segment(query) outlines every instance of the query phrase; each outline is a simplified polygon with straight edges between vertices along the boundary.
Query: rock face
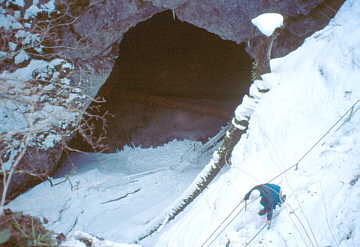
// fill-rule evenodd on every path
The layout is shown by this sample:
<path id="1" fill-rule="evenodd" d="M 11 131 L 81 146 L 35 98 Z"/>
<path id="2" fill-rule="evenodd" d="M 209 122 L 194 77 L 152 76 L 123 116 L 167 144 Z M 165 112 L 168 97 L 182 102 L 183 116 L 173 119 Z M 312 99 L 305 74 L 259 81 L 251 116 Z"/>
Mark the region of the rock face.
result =
<path id="1" fill-rule="evenodd" d="M 137 25 L 126 33 L 119 47 L 119 56 L 107 81 L 98 93 L 98 97 L 103 97 L 106 101 L 96 113 L 101 115 L 107 111 L 113 115 L 107 117 L 107 131 L 105 141 L 109 151 L 121 149 L 126 145 L 140 146 L 145 147 L 162 145 L 174 139 L 188 139 L 196 141 L 205 141 L 216 134 L 222 126 L 226 125 L 231 120 L 234 111 L 243 95 L 249 90 L 251 65 L 252 61 L 242 45 L 220 39 L 215 35 L 188 23 L 173 19 L 172 11 L 164 11 Z M 89 151 L 79 137 L 72 140 L 72 146 L 84 151 Z M 101 130 L 103 123 L 93 123 Z"/>
<path id="2" fill-rule="evenodd" d="M 282 56 L 293 50 L 301 44 L 306 37 L 325 26 L 345 0 L 312 0 L 308 1 L 298 0 L 238 0 L 220 1 L 216 0 L 204 1 L 197 0 L 193 1 L 185 0 L 147 0 L 141 1 L 111 0 L 93 5 L 89 2 L 84 13 L 80 13 L 79 19 L 64 30 L 65 40 L 65 46 L 74 47 L 79 47 L 79 49 L 70 49 L 60 50 L 59 53 L 76 61 L 79 65 L 91 67 L 95 71 L 89 73 L 93 83 L 85 85 L 90 95 L 95 96 L 98 90 L 102 85 L 110 72 L 117 53 L 117 46 L 121 41 L 123 36 L 130 28 L 154 15 L 167 9 L 173 9 L 174 17 L 197 26 L 217 35 L 226 40 L 231 40 L 237 43 L 248 42 L 248 50 L 252 56 L 256 57 L 256 50 L 257 40 L 263 36 L 251 23 L 251 19 L 262 13 L 269 12 L 281 13 L 286 19 L 286 25 L 280 36 L 274 44 L 273 53 L 274 57 Z M 93 73 L 97 75 L 94 81 Z"/>
<path id="3" fill-rule="evenodd" d="M 19 166 L 24 170 L 30 170 L 34 174 L 42 174 L 40 178 L 44 179 L 53 172 L 64 148 L 64 140 L 70 137 L 78 127 L 82 115 L 110 74 L 117 55 L 117 48 L 125 33 L 137 24 L 164 10 L 171 9 L 175 18 L 195 25 L 219 36 L 223 39 L 238 43 L 247 42 L 247 51 L 256 59 L 259 48 L 263 46 L 264 37 L 251 23 L 251 19 L 265 12 L 280 12 L 285 18 L 285 26 L 273 44 L 272 57 L 283 56 L 300 45 L 306 37 L 325 26 L 345 0 L 211 0 L 207 1 L 195 0 L 130 0 L 80 1 L 66 0 L 30 1 L 9 1 L 0 3 L 0 30 L 4 34 L 0 46 L 1 77 L 9 81 L 6 76 L 12 75 L 23 68 L 27 68 L 29 76 L 23 80 L 34 82 L 31 88 L 40 89 L 32 94 L 39 96 L 30 98 L 33 106 L 41 102 L 41 107 L 33 108 L 32 113 L 44 111 L 55 104 L 63 113 L 50 125 L 40 125 L 41 121 L 34 121 L 37 139 L 36 145 L 29 145 L 29 150 Z M 66 74 L 60 67 L 55 67 L 55 72 L 62 75 L 50 83 L 48 77 L 43 84 L 36 72 L 40 65 L 31 67 L 32 61 L 42 61 L 50 65 L 55 59 L 62 59 L 65 64 L 71 64 Z M 10 197 L 13 197 L 29 185 L 38 182 L 39 176 L 15 174 L 15 183 L 11 186 Z M 67 86 L 67 91 L 56 88 L 55 99 L 62 99 L 55 102 L 43 100 L 48 85 L 59 85 L 59 79 L 63 89 Z M 3 107 L 5 101 L 14 100 L 11 96 L 11 82 L 9 87 L 2 89 L 0 100 Z M 18 114 L 29 115 L 29 109 L 24 110 L 29 102 L 18 102 L 21 106 L 14 111 Z M 0 134 L 8 137 L 20 135 L 3 129 Z M 3 160 L 9 162 L 10 149 L 1 153 Z M 6 118 L 8 123 L 17 121 L 12 115 Z M 50 139 L 53 143 L 50 148 L 45 145 Z M 56 138 L 48 133 L 60 133 Z M 4 140 L 0 140 L 0 146 L 4 145 Z M 77 107 L 68 107 L 74 103 Z M 11 147 L 11 143 L 5 142 Z"/>

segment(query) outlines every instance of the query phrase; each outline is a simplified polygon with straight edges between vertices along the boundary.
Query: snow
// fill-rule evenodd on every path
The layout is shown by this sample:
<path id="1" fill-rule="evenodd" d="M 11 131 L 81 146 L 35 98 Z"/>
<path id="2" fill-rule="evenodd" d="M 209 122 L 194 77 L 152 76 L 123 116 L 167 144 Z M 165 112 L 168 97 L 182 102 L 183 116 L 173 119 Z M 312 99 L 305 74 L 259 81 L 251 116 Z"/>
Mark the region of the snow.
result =
<path id="1" fill-rule="evenodd" d="M 360 163 L 360 101 L 360 0 L 347 0 L 327 27 L 308 38 L 300 48 L 284 57 L 271 61 L 272 73 L 262 75 L 262 80 L 255 81 L 250 88 L 249 94 L 235 112 L 235 120 L 249 120 L 248 131 L 235 146 L 231 159 L 231 168 L 224 168 L 223 172 L 185 211 L 140 244 L 144 247 L 183 247 L 188 246 L 235 247 L 244 246 L 254 237 L 264 224 L 266 218 L 256 215 L 260 207 L 258 199 L 249 203 L 245 212 L 241 199 L 255 185 L 268 182 L 279 184 L 288 198 L 281 208 L 276 210 L 271 227 L 262 231 L 255 237 L 250 246 L 302 247 L 307 246 L 358 246 L 360 242 L 360 202 Z M 73 156 L 67 171 L 62 172 L 70 177 L 53 178 L 54 188 L 47 182 L 39 185 L 10 203 L 12 209 L 47 217 L 51 229 L 66 233 L 71 230 L 77 246 L 84 246 L 77 242 L 76 235 L 85 236 L 77 230 L 122 243 L 131 243 L 153 223 L 163 218 L 163 214 L 181 194 L 187 193 L 192 180 L 207 163 L 209 168 L 218 158 L 216 152 L 198 157 L 202 145 L 187 141 L 175 141 L 161 147 L 145 149 L 127 147 L 124 151 L 112 154 L 88 154 Z M 220 225 L 220 231 L 215 231 Z"/>
<path id="2" fill-rule="evenodd" d="M 16 19 L 16 18 L 6 13 L 6 11 L 2 8 L 0 6 L 0 27 L 4 28 L 5 30 L 14 29 L 18 29 L 22 27 L 22 26 Z"/>
<path id="3" fill-rule="evenodd" d="M 37 14 L 44 11 L 50 13 L 56 11 L 55 0 L 50 0 L 48 1 L 44 4 L 39 4 L 39 0 L 34 0 L 33 3 L 33 5 L 26 10 L 24 17 L 24 19 L 29 19 L 35 17 L 36 17 Z"/>
<path id="4" fill-rule="evenodd" d="M 191 182 L 199 171 L 200 167 L 205 165 L 212 155 L 212 151 L 204 154 L 197 153 L 203 147 L 201 143 L 189 141 L 173 141 L 161 147 L 144 149 L 127 147 L 121 152 L 108 154 L 82 154 L 74 155 L 67 161 L 67 167 L 58 174 L 68 174 L 70 177 L 58 177 L 53 179 L 53 184 L 59 184 L 53 187 L 47 182 L 41 184 L 11 202 L 9 206 L 14 209 L 24 211 L 39 216 L 46 217 L 49 221 L 48 227 L 58 232 L 66 233 L 75 225 L 73 231 L 84 231 L 109 240 L 127 243 L 134 241 L 140 233 L 144 232 L 150 222 L 156 218 L 170 203 L 174 201 Z M 72 164 L 83 164 L 78 166 Z"/>
<path id="5" fill-rule="evenodd" d="M 25 5 L 25 4 L 24 0 L 9 0 L 7 3 L 8 7 L 11 3 L 12 4 L 16 5 L 20 7 L 24 7 Z"/>
<path id="6" fill-rule="evenodd" d="M 17 44 L 13 42 L 9 42 L 9 47 L 10 51 L 15 51 L 17 47 Z"/>
<path id="7" fill-rule="evenodd" d="M 75 87 L 70 86 L 70 80 L 67 78 L 59 78 L 60 73 L 56 70 L 55 65 L 60 70 L 71 69 L 73 68 L 71 64 L 63 59 L 56 59 L 49 61 L 30 59 L 29 55 L 22 49 L 15 57 L 15 64 L 19 64 L 29 60 L 29 64 L 23 68 L 19 68 L 13 72 L 4 71 L 0 76 L 5 82 L 3 86 L 8 91 L 10 95 L 17 95 L 18 100 L 4 99 L 0 100 L 0 121 L 2 125 L 0 128 L 0 133 L 3 131 L 7 133 L 9 138 L 14 134 L 20 132 L 29 131 L 26 119 L 34 122 L 33 130 L 37 131 L 29 144 L 38 146 L 41 149 L 46 150 L 55 146 L 64 138 L 64 133 L 58 133 L 52 129 L 62 128 L 62 130 L 66 130 L 69 126 L 75 122 L 79 112 L 69 110 L 67 106 L 87 96 L 81 94 L 80 89 Z M 29 81 L 33 79 L 43 80 L 50 84 L 38 85 L 41 90 L 38 94 L 29 92 Z M 68 98 L 64 98 L 58 97 L 57 93 L 61 92 L 57 87 L 62 86 L 64 90 L 72 90 Z M 38 106 L 36 111 L 30 111 L 32 105 L 27 102 L 39 102 L 43 103 Z"/>
<path id="8" fill-rule="evenodd" d="M 264 13 L 251 20 L 252 24 L 256 26 L 264 35 L 268 36 L 268 37 L 272 35 L 275 29 L 281 27 L 283 24 L 283 19 L 284 19 L 282 15 L 277 13 Z"/>
<path id="9" fill-rule="evenodd" d="M 134 244 L 123 244 L 117 243 L 110 241 L 105 240 L 101 240 L 89 234 L 80 231 L 76 231 L 68 237 L 71 238 L 61 244 L 60 247 L 86 247 L 88 246 L 84 243 L 84 239 L 88 241 L 88 243 L 90 242 L 92 247 L 141 247 L 140 245 Z"/>
<path id="10" fill-rule="evenodd" d="M 30 56 L 23 50 L 22 50 L 16 55 L 14 60 L 15 64 L 19 64 L 30 59 Z"/>
<path id="11" fill-rule="evenodd" d="M 16 38 L 25 38 L 29 36 L 30 34 L 31 36 L 31 33 L 27 31 L 23 30 L 18 30 L 15 35 Z"/>
<path id="12" fill-rule="evenodd" d="M 257 211 L 261 208 L 258 201 L 251 203 L 245 213 L 241 199 L 254 185 L 269 182 L 280 184 L 287 195 L 287 201 L 274 221 L 270 230 L 263 230 L 250 246 L 357 246 L 360 241 L 360 226 L 356 223 L 360 217 L 359 187 L 350 183 L 360 174 L 358 159 L 360 152 L 360 111 L 360 101 L 356 106 L 351 116 L 347 115 L 344 120 L 337 124 L 330 134 L 301 161 L 297 171 L 293 167 L 303 155 L 339 118 L 352 105 L 360 99 L 360 68 L 359 64 L 360 30 L 356 27 L 360 26 L 360 1 L 347 1 L 335 18 L 325 29 L 313 35 L 300 48 L 283 58 L 272 60 L 272 72 L 263 76 L 263 80 L 271 86 L 271 90 L 265 94 L 255 108 L 250 120 L 248 135 L 239 142 L 232 153 L 232 169 L 210 185 L 207 191 L 172 225 L 166 229 L 155 246 L 208 246 L 213 239 L 212 247 L 223 246 L 230 240 L 230 246 L 244 246 L 264 224 L 265 218 L 257 215 Z M 230 224 L 215 240 L 218 232 L 205 242 L 235 207 L 235 211 L 224 225 Z"/>
<path id="13" fill-rule="evenodd" d="M 23 68 L 18 69 L 14 72 L 10 73 L 5 71 L 0 75 L 4 78 L 10 78 L 16 80 L 28 80 L 32 78 L 32 72 L 36 70 L 47 66 L 48 62 L 41 60 L 32 59 L 30 62 L 30 64 Z"/>
<path id="14" fill-rule="evenodd" d="M 257 100 L 246 95 L 243 98 L 242 103 L 236 108 L 235 113 L 235 118 L 240 121 L 243 120 L 248 120 L 252 114 L 257 103 Z"/>
<path id="15" fill-rule="evenodd" d="M 0 134 L 12 132 L 15 129 L 22 129 L 26 128 L 27 124 L 25 117 L 21 114 L 19 110 L 19 106 L 15 104 L 15 103 L 8 100 L 4 100 L 0 101 L 0 118 L 1 122 L 0 129 Z"/>
<path id="16" fill-rule="evenodd" d="M 19 139 L 22 134 L 31 132 L 32 136 L 29 141 L 29 145 L 36 146 L 41 149 L 48 149 L 58 144 L 69 132 L 57 133 L 54 129 L 59 130 L 58 122 L 62 130 L 70 130 L 69 126 L 77 121 L 76 117 L 80 112 L 70 112 L 69 107 L 73 103 L 78 103 L 83 95 L 72 93 L 70 99 L 57 97 L 56 93 L 61 93 L 59 89 L 54 87 L 52 91 L 44 92 L 41 87 L 45 87 L 44 82 L 36 82 L 33 77 L 34 72 L 48 69 L 49 61 L 32 59 L 26 48 L 30 47 L 39 52 L 42 50 L 42 42 L 40 33 L 34 34 L 30 33 L 36 31 L 33 27 L 33 20 L 24 20 L 23 16 L 24 12 L 35 15 L 38 14 L 30 11 L 35 8 L 43 12 L 51 12 L 55 11 L 55 1 L 28 1 L 26 5 L 24 0 L 11 0 L 7 1 L 1 1 L 0 12 L 0 28 L 5 33 L 1 33 L 3 41 L 3 51 L 0 51 L 0 58 L 10 58 L 2 63 L 9 65 L 1 68 L 0 77 L 0 97 L 0 131 L 2 144 L 6 143 L 12 149 L 11 155 L 17 154 L 15 147 L 21 143 Z M 57 87 L 62 86 L 60 82 L 65 81 L 69 84 L 69 79 L 65 78 L 50 78 L 52 74 L 47 70 L 48 82 L 55 84 L 56 79 Z M 7 169 L 11 166 L 13 159 L 8 159 L 3 166 Z M 68 73 L 72 67 L 68 64 L 63 67 L 68 69 L 63 75 Z M 21 10 L 14 10 L 14 5 L 21 7 Z M 8 64 L 13 58 L 13 64 Z M 33 90 L 35 86 L 38 90 Z M 37 138 L 41 136 L 41 141 Z M 36 114 L 37 119 L 33 118 Z M 45 115 L 50 113 L 53 115 Z M 11 71 L 4 71 L 7 69 Z"/>

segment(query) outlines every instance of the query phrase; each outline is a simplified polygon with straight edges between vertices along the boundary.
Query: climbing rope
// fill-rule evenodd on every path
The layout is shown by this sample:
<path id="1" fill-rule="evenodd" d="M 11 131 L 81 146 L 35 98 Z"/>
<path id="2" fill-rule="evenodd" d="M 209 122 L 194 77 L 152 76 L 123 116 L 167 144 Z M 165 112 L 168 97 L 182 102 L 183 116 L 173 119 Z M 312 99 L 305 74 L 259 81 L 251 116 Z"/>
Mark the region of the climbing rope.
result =
<path id="1" fill-rule="evenodd" d="M 225 222 L 236 210 L 243 202 L 245 200 L 241 200 L 228 215 L 218 226 L 209 236 L 203 243 L 200 247 L 206 246 L 205 245 L 212 237 L 220 228 Z M 217 238 L 219 234 L 215 236 L 214 240 L 210 242 L 208 246 L 210 246 L 215 239 L 217 239 Z M 239 214 L 237 214 L 232 218 L 234 219 Z M 226 228 L 228 224 L 227 224 L 224 229 Z M 241 208 L 240 213 L 242 210 Z M 220 235 L 222 232 L 221 230 Z"/>
<path id="2" fill-rule="evenodd" d="M 245 247 L 249 246 L 252 241 L 264 230 L 267 225 L 268 224 L 264 224 L 254 235 L 249 241 L 247 241 L 243 247 Z"/>
<path id="3" fill-rule="evenodd" d="M 346 115 L 350 112 L 352 113 L 354 108 L 360 101 L 360 99 L 353 103 L 346 111 L 318 140 L 302 155 L 296 163 L 287 168 L 277 175 L 268 181 L 268 183 L 272 182 L 273 181 L 287 172 L 295 167 L 296 169 L 294 170 L 297 170 L 300 162 L 323 140 L 335 127 L 340 121 L 344 119 Z M 231 216 L 240 206 L 244 201 L 243 198 L 234 208 L 228 215 L 218 226 L 209 236 L 203 243 L 200 247 L 204 247 L 206 244 L 221 227 Z M 245 209 L 246 205 L 244 207 L 240 209 L 238 213 L 234 215 L 234 216 L 224 227 L 213 239 L 207 246 L 209 247 L 220 235 L 233 221 L 240 213 L 241 212 Z M 265 223 L 259 231 L 248 241 L 247 241 L 245 246 L 244 247 L 248 246 L 263 230 L 265 228 L 266 224 Z M 252 201 L 248 204 L 250 204 L 257 200 L 256 199 Z"/>
<path id="4" fill-rule="evenodd" d="M 270 182 L 271 182 L 282 175 L 295 167 L 296 169 L 294 170 L 297 170 L 299 163 L 316 147 L 330 132 L 348 113 L 353 111 L 354 107 L 360 102 L 360 99 L 359 99 L 350 107 L 347 110 L 329 129 L 313 144 L 295 164 L 289 167 L 280 173 L 269 181 Z"/>
<path id="5" fill-rule="evenodd" d="M 212 237 L 230 217 L 240 206 L 244 201 L 244 199 L 242 199 L 234 208 L 228 215 L 218 226 L 209 236 L 203 243 L 200 247 L 204 247 L 205 245 Z M 208 245 L 209 246 L 217 239 L 222 232 L 226 229 L 228 225 L 232 223 L 235 218 L 246 208 L 246 203 L 239 211 L 239 212 L 234 215 L 234 216 L 225 226 L 213 239 Z M 250 204 L 257 200 L 258 198 L 258 197 L 249 203 Z"/>

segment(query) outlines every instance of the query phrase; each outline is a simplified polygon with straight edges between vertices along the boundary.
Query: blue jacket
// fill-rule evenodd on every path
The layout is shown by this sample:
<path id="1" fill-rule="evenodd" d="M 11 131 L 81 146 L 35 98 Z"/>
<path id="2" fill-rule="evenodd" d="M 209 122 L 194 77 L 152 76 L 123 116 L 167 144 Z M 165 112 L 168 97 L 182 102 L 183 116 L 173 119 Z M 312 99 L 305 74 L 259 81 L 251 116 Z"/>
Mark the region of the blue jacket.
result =
<path id="1" fill-rule="evenodd" d="M 267 213 L 267 219 L 271 221 L 273 213 L 273 209 L 275 209 L 277 205 L 281 206 L 282 201 L 281 194 L 281 187 L 277 185 L 273 184 L 267 184 L 269 183 L 265 184 L 258 185 L 254 187 L 245 195 L 244 200 L 248 200 L 252 191 L 257 189 L 260 193 L 261 200 L 260 202 L 262 206 L 263 206 Z"/>

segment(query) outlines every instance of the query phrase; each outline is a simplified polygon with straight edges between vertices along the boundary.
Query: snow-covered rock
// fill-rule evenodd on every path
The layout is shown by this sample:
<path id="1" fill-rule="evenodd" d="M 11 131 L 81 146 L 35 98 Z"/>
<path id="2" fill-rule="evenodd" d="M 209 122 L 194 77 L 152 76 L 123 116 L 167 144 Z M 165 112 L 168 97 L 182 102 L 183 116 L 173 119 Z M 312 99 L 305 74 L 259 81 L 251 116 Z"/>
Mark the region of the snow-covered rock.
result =
<path id="1" fill-rule="evenodd" d="M 282 15 L 277 13 L 264 13 L 251 20 L 251 21 L 264 35 L 268 36 L 268 37 L 272 35 L 275 30 L 276 29 L 282 27 L 284 19 Z"/>

